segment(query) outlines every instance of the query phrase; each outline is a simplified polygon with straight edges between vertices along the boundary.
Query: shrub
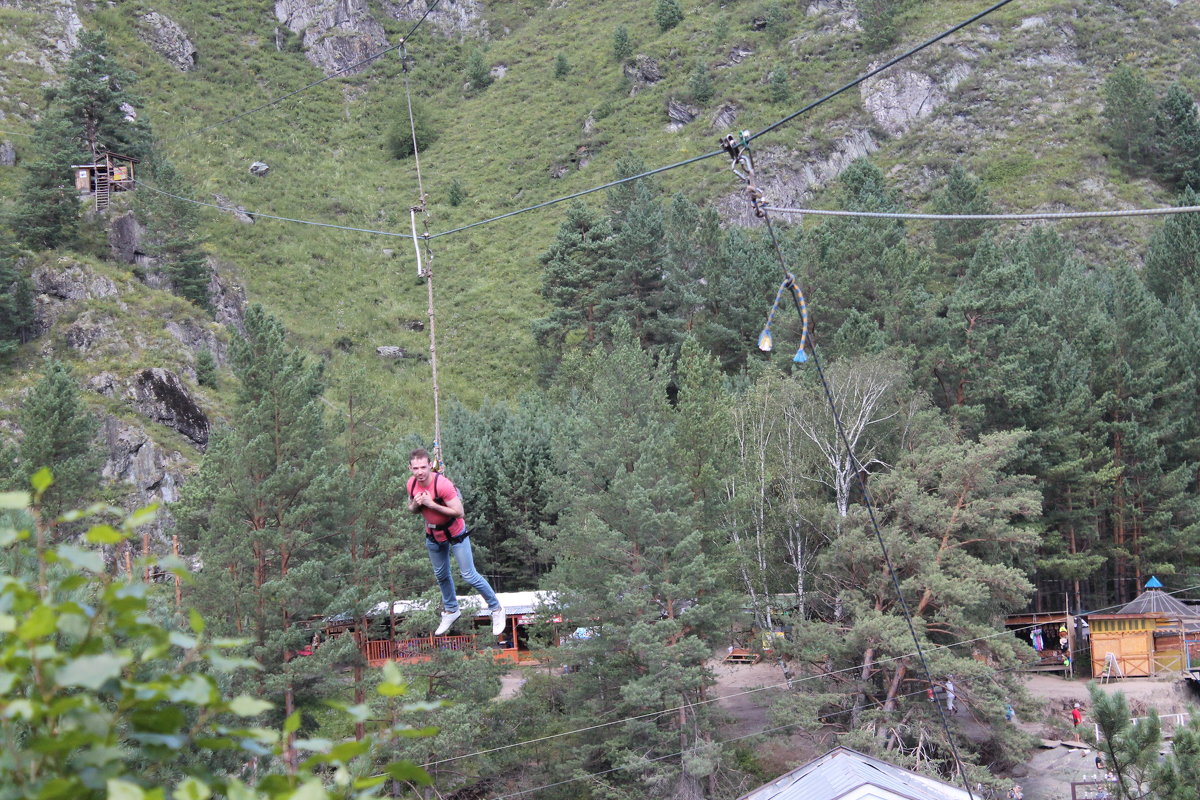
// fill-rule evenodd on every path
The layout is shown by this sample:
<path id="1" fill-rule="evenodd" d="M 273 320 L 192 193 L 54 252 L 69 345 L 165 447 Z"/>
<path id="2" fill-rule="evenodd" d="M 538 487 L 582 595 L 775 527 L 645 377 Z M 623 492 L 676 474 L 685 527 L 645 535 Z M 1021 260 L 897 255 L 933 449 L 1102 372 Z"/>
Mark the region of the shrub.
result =
<path id="1" fill-rule="evenodd" d="M 473 90 L 480 91 L 490 86 L 493 81 L 490 68 L 485 59 L 484 53 L 481 48 L 475 48 L 468 59 L 465 72 L 467 80 Z"/>
<path id="2" fill-rule="evenodd" d="M 196 356 L 195 367 L 197 382 L 200 386 L 215 388 L 217 384 L 215 360 L 211 351 L 206 348 L 199 351 Z"/>
<path id="3" fill-rule="evenodd" d="M 555 61 L 554 74 L 555 78 L 560 79 L 565 78 L 570 71 L 570 66 L 567 58 L 565 54 L 559 53 Z"/>
<path id="4" fill-rule="evenodd" d="M 405 159 L 413 154 L 413 131 L 415 127 L 417 147 L 423 151 L 437 139 L 438 130 L 424 102 L 414 98 L 412 102 L 412 122 L 409 121 L 407 103 L 402 103 L 398 109 L 397 117 L 386 137 L 386 148 L 395 159 Z"/>
<path id="5" fill-rule="evenodd" d="M 633 55 L 633 46 L 626 27 L 621 24 L 614 33 L 613 42 L 613 55 L 617 62 L 623 63 Z"/>
<path id="6" fill-rule="evenodd" d="M 703 61 L 697 61 L 689 79 L 689 87 L 692 98 L 699 103 L 706 103 L 712 99 L 715 91 L 712 79 L 707 66 Z"/>
<path id="7" fill-rule="evenodd" d="M 466 199 L 466 191 L 459 180 L 455 177 L 452 181 L 448 189 L 448 202 L 453 207 L 459 206 Z"/>
<path id="8" fill-rule="evenodd" d="M 790 99 L 791 93 L 791 89 L 786 70 L 776 70 L 771 72 L 769 82 L 769 93 L 771 102 L 776 103 L 783 103 Z"/>
<path id="9" fill-rule="evenodd" d="M 659 26 L 661 31 L 665 32 L 677 26 L 683 20 L 683 13 L 678 0 L 657 0 L 655 11 L 655 19 Z"/>

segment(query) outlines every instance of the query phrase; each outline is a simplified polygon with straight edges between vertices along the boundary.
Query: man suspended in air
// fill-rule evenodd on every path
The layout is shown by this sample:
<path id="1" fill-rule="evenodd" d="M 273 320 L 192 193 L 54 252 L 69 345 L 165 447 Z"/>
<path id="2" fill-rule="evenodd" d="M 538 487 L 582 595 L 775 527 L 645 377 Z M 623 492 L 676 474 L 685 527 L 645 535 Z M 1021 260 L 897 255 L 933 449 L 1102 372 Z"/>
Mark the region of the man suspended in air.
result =
<path id="1" fill-rule="evenodd" d="M 493 635 L 498 636 L 504 632 L 506 621 L 505 612 L 488 581 L 478 573 L 474 565 L 468 527 L 465 522 L 461 494 L 450 480 L 432 469 L 430 454 L 420 447 L 410 454 L 410 468 L 412 475 L 407 484 L 409 512 L 421 514 L 424 518 L 427 550 L 443 600 L 441 619 L 434 635 L 443 635 L 461 615 L 450 565 L 451 553 L 457 562 L 463 579 L 478 591 L 491 613 Z"/>

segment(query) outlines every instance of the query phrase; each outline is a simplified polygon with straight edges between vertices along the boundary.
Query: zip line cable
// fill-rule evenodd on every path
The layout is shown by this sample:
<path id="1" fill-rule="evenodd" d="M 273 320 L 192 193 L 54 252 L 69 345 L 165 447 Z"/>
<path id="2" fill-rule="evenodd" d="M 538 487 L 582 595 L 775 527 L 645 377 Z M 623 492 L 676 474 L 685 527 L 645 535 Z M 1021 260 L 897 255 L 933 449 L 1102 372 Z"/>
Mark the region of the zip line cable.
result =
<path id="1" fill-rule="evenodd" d="M 764 210 L 761 191 L 757 187 L 749 135 L 744 134 L 739 142 L 729 135 L 722 140 L 723 147 L 732 159 L 731 170 L 744 182 L 748 200 L 756 215 L 763 220 L 784 277 L 784 284 L 776 298 L 777 304 L 784 287 L 789 288 L 793 304 L 804 327 L 801 336 L 801 345 L 793 360 L 801 362 L 806 361 L 805 348 L 807 344 L 834 422 L 835 429 L 855 474 L 872 528 L 881 551 L 899 604 L 915 647 L 915 652 L 928 682 L 932 687 L 933 675 L 918 635 L 893 562 L 882 533 L 875 510 L 875 505 L 863 476 L 865 469 L 855 454 L 847 434 L 809 327 L 808 310 L 794 276 L 788 267 L 769 214 Z M 970 800 L 975 800 L 944 711 L 939 705 L 939 714 L 947 743 Z M 767 340 L 763 349 L 770 350 L 772 346 L 768 327 L 763 334 Z M 764 344 L 760 336 L 760 347 Z M 1003 0 L 1002 5 L 1011 0 Z"/>
<path id="2" fill-rule="evenodd" d="M 711 152 L 610 182 L 554 199 L 434 234 L 429 238 L 436 238 L 457 233 L 560 203 L 661 173 L 720 155 L 723 151 L 717 150 Z"/>
<path id="3" fill-rule="evenodd" d="M 244 211 L 246 215 L 254 219 L 267 219 L 346 231 L 401 238 L 414 238 L 409 234 L 354 227 L 273 215 L 258 212 Z M 181 201 L 218 210 L 227 213 L 233 213 L 236 209 L 229 207 L 181 196 L 161 189 L 146 183 L 140 179 L 132 178 L 134 183 L 156 193 Z"/>
<path id="4" fill-rule="evenodd" d="M 861 665 L 854 666 L 793 679 L 788 679 L 781 683 L 768 685 L 659 710 L 626 717 L 566 731 L 428 762 L 419 766 L 425 768 L 529 745 L 612 726 L 619 724 L 678 712 L 706 705 L 775 689 L 788 689 L 799 684 L 861 670 Z M 958 640 L 930 647 L 928 652 L 932 653 L 1012 635 L 1041 626 L 1043 622 L 1035 622 L 1030 624 L 964 640 Z M 873 662 L 874 666 L 891 663 L 916 656 L 916 651 L 878 659 Z M 1200 590 L 1199 584 L 1163 593 L 1173 595 Z M 1121 608 L 1126 604 L 1117 604 L 1093 610 L 1091 614 L 1110 612 Z"/>
<path id="5" fill-rule="evenodd" d="M 938 214 L 829 210 L 762 205 L 764 211 L 787 214 L 840 217 L 860 217 L 907 220 L 988 221 L 1060 220 L 1171 215 L 1200 212 L 1200 205 L 1116 210 L 1090 211 L 977 214 Z"/>
<path id="6" fill-rule="evenodd" d="M 962 29 L 991 14 L 1011 2 L 1013 0 L 1001 0 L 995 4 L 890 60 L 831 92 L 748 137 L 747 141 L 751 141 L 779 127 L 897 64 L 905 60 Z"/>
<path id="7" fill-rule="evenodd" d="M 685 755 L 689 751 L 684 750 L 677 752 L 645 759 L 632 764 L 623 765 L 596 772 L 590 772 L 586 774 L 544 785 L 497 796 L 491 800 L 505 800 L 527 794 L 544 790 L 641 766 L 647 763 L 651 763 Z M 712 746 L 727 744 L 745 739 L 776 732 L 804 724 L 808 721 L 805 719 L 713 742 L 703 742 L 703 745 Z M 812 721 L 820 721 L 846 713 L 843 709 L 814 717 Z M 899 695 L 897 699 L 923 694 L 927 691 L 923 689 Z M 882 705 L 881 701 L 873 701 L 867 708 Z"/>
<path id="8" fill-rule="evenodd" d="M 339 76 L 349 71 L 370 63 L 382 56 L 404 46 L 407 39 L 412 36 L 441 0 L 433 0 L 419 20 L 399 42 L 338 70 L 320 79 L 240 113 L 231 116 L 212 124 L 160 141 L 164 143 L 181 140 L 216 128 L 243 118 L 270 107 Z"/>
<path id="9" fill-rule="evenodd" d="M 746 137 L 747 143 L 774 130 L 962 29 L 1008 4 L 1011 0 L 1002 0 L 997 3 L 836 89 L 759 131 Z M 436 233 L 426 233 L 425 238 L 432 239 L 450 235 L 558 204 L 643 178 L 666 172 L 720 155 L 723 150 L 716 150 L 707 153 L 516 210 Z M 346 227 L 325 223 L 246 212 L 253 216 L 315 226 L 388 236 L 408 238 L 408 234 Z M 1127 211 L 1093 212 L 1077 212 L 1091 216 L 1133 216 L 1200 211 L 1200 207 L 1185 207 L 1178 210 L 1146 209 Z M 1010 215 L 987 216 L 988 219 L 1053 219 L 1074 217 L 1042 215 L 1025 217 Z M 764 207 L 782 213 L 808 213 L 817 214 L 852 213 Z M 925 219 L 979 219 L 984 217 L 966 215 L 960 216 L 939 216 L 927 215 L 910 217 Z M 178 199 L 224 210 L 219 206 L 172 195 Z M 398 44 L 369 58 L 373 58 L 405 45 L 404 39 Z M 194 132 L 199 132 L 238 118 L 233 117 Z M 243 116 L 260 109 L 253 109 L 238 116 Z M 852 212 L 866 216 L 868 212 Z"/>

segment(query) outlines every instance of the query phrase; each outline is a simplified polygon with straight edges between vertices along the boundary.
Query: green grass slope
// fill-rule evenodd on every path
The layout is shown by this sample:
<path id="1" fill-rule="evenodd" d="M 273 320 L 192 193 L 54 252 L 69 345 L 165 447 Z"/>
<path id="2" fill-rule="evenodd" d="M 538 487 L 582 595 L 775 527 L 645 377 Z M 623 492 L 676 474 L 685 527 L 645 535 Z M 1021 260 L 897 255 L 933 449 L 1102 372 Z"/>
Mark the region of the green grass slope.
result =
<path id="1" fill-rule="evenodd" d="M 638 0 L 488 3 L 487 61 L 507 71 L 486 91 L 465 90 L 464 65 L 477 41 L 448 38 L 422 27 L 409 42 L 411 91 L 430 109 L 439 137 L 419 158 L 434 234 L 610 181 L 616 159 L 633 152 L 652 168 L 710 152 L 725 131 L 709 127 L 712 112 L 725 101 L 739 107 L 735 128 L 760 129 L 890 57 L 982 9 L 986 4 L 963 0 L 903 3 L 893 47 L 870 53 L 849 20 L 854 3 L 683 2 L 683 23 L 663 33 L 653 19 L 654 4 Z M 359 75 L 336 78 L 242 119 L 193 133 L 323 77 L 297 50 L 276 50 L 273 2 L 156 0 L 99 7 L 86 23 L 103 27 L 127 65 L 140 75 L 141 108 L 196 199 L 212 203 L 214 192 L 251 211 L 406 234 L 418 191 L 413 159 L 397 161 L 384 150 L 385 133 L 404 115 L 404 78 L 398 53 L 387 54 Z M 1196 10 L 1158 0 L 1135 4 L 1055 0 L 1018 0 L 921 56 L 931 72 L 969 61 L 970 73 L 934 113 L 894 140 L 877 129 L 856 88 L 759 140 L 798 162 L 825 157 L 842 131 L 867 127 L 883 147 L 875 157 L 914 209 L 926 202 L 952 164 L 962 163 L 983 179 L 996 204 L 1005 209 L 1118 207 L 1170 202 L 1160 187 L 1117 166 L 1099 138 L 1102 82 L 1114 63 L 1129 58 L 1161 86 L 1173 79 L 1196 91 Z M 424 352 L 427 336 L 404 325 L 426 317 L 425 285 L 417 280 L 410 240 L 264 220 L 245 226 L 227 215 L 208 210 L 203 223 L 211 252 L 233 267 L 250 295 L 282 319 L 297 343 L 326 359 L 334 376 L 359 367 L 390 399 L 409 410 L 394 422 L 399 430 L 427 427 L 431 416 L 430 366 L 420 359 L 385 361 L 374 353 L 381 344 Z M 507 398 L 531 386 L 537 367 L 529 323 L 545 313 L 537 257 L 549 244 L 566 207 L 554 206 L 432 240 L 440 377 L 444 394 L 475 404 L 486 396 Z M 136 38 L 137 15 L 158 9 L 184 26 L 199 52 L 199 68 L 182 74 Z M 722 156 L 666 173 L 656 179 L 664 192 L 683 191 L 701 204 L 715 204 L 740 188 Z M 1072 225 L 1063 230 L 1087 252 L 1103 257 L 1136 258 L 1154 221 Z M 668 99 L 688 100 L 690 75 L 698 60 L 709 66 L 715 91 L 697 120 L 677 132 L 666 131 Z M 613 32 L 626 25 L 636 53 L 656 59 L 665 77 L 633 94 L 612 53 Z M 787 102 L 771 102 L 769 75 L 786 69 L 791 93 Z M 411 27 L 378 14 L 393 43 Z M 464 203 L 451 208 L 446 195 L 455 181 L 467 191 Z M 246 170 L 254 159 L 270 164 L 270 174 L 258 179 Z M 556 79 L 554 62 L 562 54 L 571 69 Z M 581 151 L 591 159 L 581 169 L 571 160 Z M 735 64 L 733 48 L 753 51 Z M 758 18 L 777 23 L 756 31 Z"/>

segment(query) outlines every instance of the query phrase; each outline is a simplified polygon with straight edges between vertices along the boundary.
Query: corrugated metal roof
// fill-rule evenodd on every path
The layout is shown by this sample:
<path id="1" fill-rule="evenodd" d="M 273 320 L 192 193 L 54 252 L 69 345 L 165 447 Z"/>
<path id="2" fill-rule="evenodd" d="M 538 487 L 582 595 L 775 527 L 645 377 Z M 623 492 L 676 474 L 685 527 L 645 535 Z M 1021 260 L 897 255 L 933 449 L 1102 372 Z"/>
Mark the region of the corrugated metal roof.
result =
<path id="1" fill-rule="evenodd" d="M 522 592 L 498 592 L 497 597 L 507 614 L 531 614 L 555 600 L 555 592 L 524 591 Z M 401 615 L 411 611 L 428 611 L 429 603 L 419 600 L 396 600 L 391 603 L 382 602 L 369 611 L 369 616 L 380 616 L 389 614 L 389 606 L 394 614 Z M 464 614 L 480 617 L 488 615 L 486 605 L 477 593 L 466 596 L 458 596 L 459 605 Z"/>
<path id="2" fill-rule="evenodd" d="M 1117 612 L 1121 614 L 1138 614 L 1147 615 L 1152 614 L 1172 618 L 1184 617 L 1189 618 L 1198 616 L 1196 610 L 1186 605 L 1174 597 L 1158 589 L 1151 589 L 1144 592 Z"/>
<path id="3" fill-rule="evenodd" d="M 883 800 L 967 800 L 970 796 L 965 790 L 943 782 L 929 778 L 844 747 L 838 747 L 821 757 L 789 772 L 777 779 L 742 796 L 739 800 L 836 800 L 857 789 L 868 786 L 875 791 L 858 795 Z"/>

